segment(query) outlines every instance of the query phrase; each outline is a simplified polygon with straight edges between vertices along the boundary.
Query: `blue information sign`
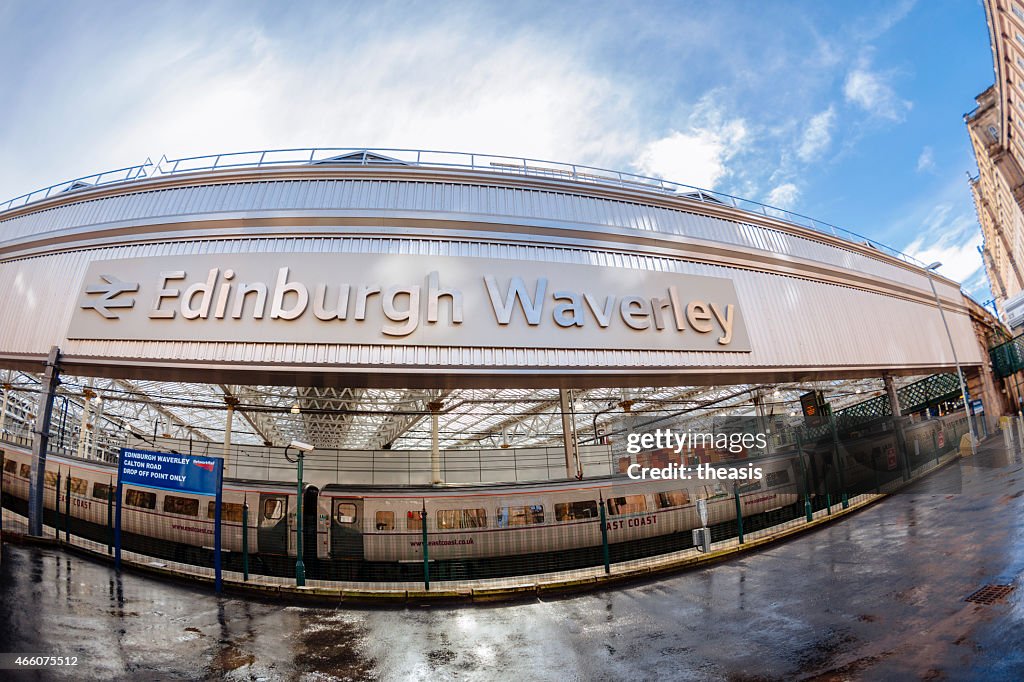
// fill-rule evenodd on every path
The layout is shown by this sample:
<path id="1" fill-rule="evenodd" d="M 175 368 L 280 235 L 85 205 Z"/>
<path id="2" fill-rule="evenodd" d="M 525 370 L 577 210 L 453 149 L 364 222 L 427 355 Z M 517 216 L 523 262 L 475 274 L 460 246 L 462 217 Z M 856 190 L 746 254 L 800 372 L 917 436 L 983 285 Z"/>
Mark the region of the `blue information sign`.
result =
<path id="1" fill-rule="evenodd" d="M 210 496 L 216 495 L 218 490 L 218 470 L 222 460 L 215 458 L 163 453 L 131 449 L 122 449 L 120 459 L 120 479 L 123 484 Z"/>
<path id="2" fill-rule="evenodd" d="M 222 590 L 221 543 L 223 459 L 214 457 L 205 457 L 122 448 L 120 452 L 118 473 L 115 514 L 115 565 L 120 571 L 121 561 L 121 524 L 123 491 L 124 485 L 149 488 L 192 495 L 211 496 L 215 497 L 214 530 L 214 553 L 215 589 L 219 594 Z"/>

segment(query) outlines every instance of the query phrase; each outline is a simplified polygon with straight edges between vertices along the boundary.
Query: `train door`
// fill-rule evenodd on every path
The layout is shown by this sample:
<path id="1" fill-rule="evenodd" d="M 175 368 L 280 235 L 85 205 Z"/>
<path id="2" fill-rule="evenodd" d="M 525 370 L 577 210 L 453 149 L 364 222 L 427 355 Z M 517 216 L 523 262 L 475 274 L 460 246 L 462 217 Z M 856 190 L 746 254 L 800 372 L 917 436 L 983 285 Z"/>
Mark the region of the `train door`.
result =
<path id="1" fill-rule="evenodd" d="M 331 554 L 333 558 L 350 559 L 362 559 L 364 555 L 362 530 L 363 500 L 355 498 L 334 498 L 331 519 Z"/>
<path id="2" fill-rule="evenodd" d="M 286 495 L 280 494 L 260 494 L 258 539 L 259 553 L 280 554 L 288 554 L 288 499 Z"/>
<path id="3" fill-rule="evenodd" d="M 313 565 L 317 557 L 318 521 L 318 503 L 319 489 L 314 486 L 307 486 L 303 496 L 302 520 L 303 538 L 303 559 L 307 566 Z"/>

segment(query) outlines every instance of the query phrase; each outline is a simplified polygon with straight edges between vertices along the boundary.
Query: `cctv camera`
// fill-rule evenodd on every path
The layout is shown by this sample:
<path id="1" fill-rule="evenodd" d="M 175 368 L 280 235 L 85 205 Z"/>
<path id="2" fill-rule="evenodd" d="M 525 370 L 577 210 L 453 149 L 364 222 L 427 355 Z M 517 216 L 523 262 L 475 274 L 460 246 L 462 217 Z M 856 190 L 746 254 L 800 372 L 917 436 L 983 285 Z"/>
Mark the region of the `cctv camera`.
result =
<path id="1" fill-rule="evenodd" d="M 289 447 L 297 449 L 305 452 L 309 452 L 314 450 L 314 446 L 307 443 L 300 441 L 294 440 L 290 443 Z"/>

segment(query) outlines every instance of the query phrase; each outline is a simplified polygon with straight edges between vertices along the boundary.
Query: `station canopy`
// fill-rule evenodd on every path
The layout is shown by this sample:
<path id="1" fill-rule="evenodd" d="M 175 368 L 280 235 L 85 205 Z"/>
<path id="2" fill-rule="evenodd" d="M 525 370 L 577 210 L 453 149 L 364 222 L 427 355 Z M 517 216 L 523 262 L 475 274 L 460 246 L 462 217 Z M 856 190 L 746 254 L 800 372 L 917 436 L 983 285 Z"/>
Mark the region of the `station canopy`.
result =
<path id="1" fill-rule="evenodd" d="M 115 453 L 130 432 L 139 437 L 160 436 L 212 443 L 223 443 L 228 405 L 234 404 L 231 443 L 282 446 L 299 439 L 321 449 L 381 450 L 429 450 L 431 446 L 431 408 L 439 409 L 440 447 L 446 449 L 552 446 L 562 443 L 562 408 L 559 389 L 378 389 L 200 384 L 63 376 L 54 407 L 51 431 L 61 447 L 73 450 L 83 425 L 97 435 L 98 447 L 108 456 Z M 882 379 L 859 379 L 763 385 L 738 385 L 686 387 L 593 388 L 572 390 L 571 410 L 580 444 L 587 444 L 609 435 L 614 440 L 642 417 L 654 425 L 659 417 L 673 417 L 673 425 L 720 415 L 770 417 L 777 425 L 801 422 L 800 395 L 822 389 L 835 411 L 884 393 Z M 30 438 L 41 377 L 28 373 L 7 370 L 2 376 L 9 395 L 5 431 Z M 919 377 L 898 377 L 897 386 L 913 383 Z"/>

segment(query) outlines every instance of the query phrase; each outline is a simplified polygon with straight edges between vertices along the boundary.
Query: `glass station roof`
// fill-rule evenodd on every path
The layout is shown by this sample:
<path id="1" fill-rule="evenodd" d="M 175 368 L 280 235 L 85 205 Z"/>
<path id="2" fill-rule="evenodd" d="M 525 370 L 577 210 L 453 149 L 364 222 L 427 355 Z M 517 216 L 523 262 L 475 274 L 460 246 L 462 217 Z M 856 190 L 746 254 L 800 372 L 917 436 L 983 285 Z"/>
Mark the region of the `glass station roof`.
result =
<path id="1" fill-rule="evenodd" d="M 228 405 L 234 403 L 231 443 L 282 446 L 294 440 L 309 442 L 318 448 L 428 450 L 431 446 L 430 405 L 440 403 L 439 432 L 441 449 L 465 449 L 551 445 L 562 442 L 562 411 L 558 389 L 510 389 L 403 390 L 195 384 L 63 376 L 54 407 L 52 434 L 73 444 L 84 424 L 109 438 L 121 441 L 127 431 L 143 436 L 157 435 L 219 443 L 224 441 Z M 572 415 L 581 445 L 593 441 L 596 435 L 613 434 L 630 418 L 671 416 L 677 422 L 720 414 L 755 415 L 755 395 L 764 415 L 784 420 L 800 420 L 799 395 L 811 390 L 822 389 L 836 410 L 883 393 L 881 378 L 757 386 L 606 388 L 573 390 Z M 3 380 L 10 388 L 4 429 L 29 435 L 40 383 L 37 375 L 5 370 Z M 898 386 L 915 381 L 916 377 L 897 378 Z"/>

